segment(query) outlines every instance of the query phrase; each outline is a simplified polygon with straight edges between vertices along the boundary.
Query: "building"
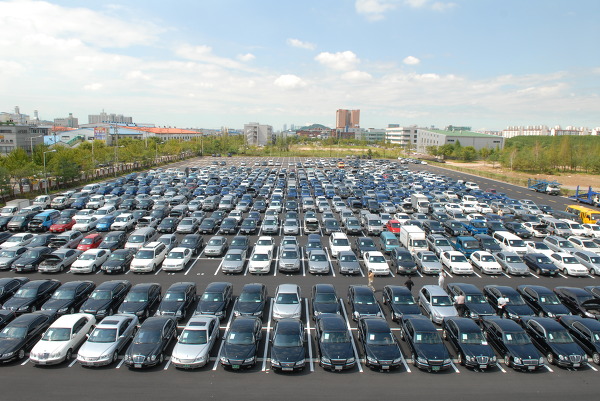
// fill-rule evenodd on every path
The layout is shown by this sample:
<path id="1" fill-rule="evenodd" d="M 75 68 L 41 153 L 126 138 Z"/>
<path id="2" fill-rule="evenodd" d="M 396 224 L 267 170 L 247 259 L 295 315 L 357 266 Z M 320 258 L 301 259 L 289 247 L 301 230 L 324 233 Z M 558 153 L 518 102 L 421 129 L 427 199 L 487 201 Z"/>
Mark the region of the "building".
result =
<path id="1" fill-rule="evenodd" d="M 583 127 L 576 127 L 568 126 L 564 128 L 561 128 L 560 126 L 556 126 L 550 130 L 550 135 L 553 136 L 574 135 L 578 136 L 579 135 L 590 135 L 591 131 L 587 128 Z"/>
<path id="2" fill-rule="evenodd" d="M 18 147 L 23 148 L 26 152 L 30 153 L 35 146 L 44 143 L 44 137 L 50 133 L 50 128 L 46 127 L 40 127 L 25 125 L 19 125 L 12 123 L 0 123 L 0 154 L 8 154 L 16 148 Z"/>
<path id="3" fill-rule="evenodd" d="M 349 129 L 355 129 L 360 128 L 360 110 L 354 110 L 338 109 L 336 112 L 336 129 L 346 131 Z"/>
<path id="4" fill-rule="evenodd" d="M 273 130 L 272 126 L 268 125 L 262 125 L 256 122 L 252 122 L 244 125 L 244 135 L 246 139 L 246 144 L 250 146 L 264 146 L 273 142 Z"/>
<path id="5" fill-rule="evenodd" d="M 355 139 L 359 140 L 363 140 L 369 143 L 382 142 L 386 141 L 386 129 L 381 129 L 370 128 L 366 129 L 362 129 L 358 132 L 355 133 Z"/>
<path id="6" fill-rule="evenodd" d="M 548 126 L 542 125 L 537 126 L 510 126 L 506 129 L 502 131 L 502 136 L 505 138 L 511 138 L 517 136 L 550 136 L 550 130 Z"/>
<path id="7" fill-rule="evenodd" d="M 107 123 L 110 124 L 118 123 L 123 124 L 132 124 L 133 122 L 132 117 L 127 117 L 120 114 L 108 114 L 103 111 L 97 115 L 88 115 L 88 123 L 91 124 Z"/>
<path id="8" fill-rule="evenodd" d="M 415 149 L 417 142 L 417 126 L 411 126 L 403 127 L 396 124 L 389 124 L 385 131 L 385 139 L 387 143 L 392 144 L 399 145 L 403 147 L 411 146 Z"/>
<path id="9" fill-rule="evenodd" d="M 54 119 L 54 125 L 63 127 L 72 128 L 78 128 L 79 126 L 78 122 L 78 118 L 74 117 L 72 113 L 69 113 L 69 116 L 65 118 L 58 118 Z"/>
<path id="10" fill-rule="evenodd" d="M 454 145 L 459 141 L 462 147 L 472 146 L 477 150 L 485 148 L 494 149 L 497 147 L 503 149 L 504 138 L 495 135 L 491 135 L 469 131 L 451 131 L 432 129 L 417 129 L 417 139 L 416 146 L 417 152 L 426 153 L 428 146 L 442 146 L 448 144 Z"/>

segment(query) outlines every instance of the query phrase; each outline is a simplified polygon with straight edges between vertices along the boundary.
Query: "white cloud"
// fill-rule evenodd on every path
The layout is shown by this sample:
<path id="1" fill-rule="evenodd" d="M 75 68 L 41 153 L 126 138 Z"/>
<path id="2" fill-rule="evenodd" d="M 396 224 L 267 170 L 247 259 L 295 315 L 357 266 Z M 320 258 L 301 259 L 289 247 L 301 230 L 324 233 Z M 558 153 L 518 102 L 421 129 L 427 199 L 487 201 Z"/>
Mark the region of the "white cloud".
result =
<path id="1" fill-rule="evenodd" d="M 272 83 L 278 87 L 285 89 L 295 89 L 304 87 L 308 84 L 304 81 L 299 77 L 295 75 L 289 74 L 281 75 Z"/>
<path id="2" fill-rule="evenodd" d="M 418 8 L 430 9 L 434 11 L 441 12 L 445 11 L 452 8 L 456 7 L 456 3 L 450 2 L 437 1 L 432 3 L 430 0 L 405 0 L 404 2 L 408 7 L 420 9 Z"/>
<path id="3" fill-rule="evenodd" d="M 429 0 L 405 0 L 405 4 L 413 8 L 419 8 L 423 7 L 427 4 Z"/>
<path id="4" fill-rule="evenodd" d="M 365 16 L 368 20 L 373 21 L 377 21 L 383 19 L 386 12 L 396 8 L 397 4 L 397 0 L 356 0 L 355 5 L 356 12 Z"/>
<path id="5" fill-rule="evenodd" d="M 432 4 L 431 7 L 432 10 L 442 12 L 450 9 L 456 7 L 456 3 L 448 2 L 450 3 L 436 2 Z"/>
<path id="6" fill-rule="evenodd" d="M 338 70 L 350 70 L 354 68 L 360 61 L 356 55 L 356 54 L 351 51 L 344 51 L 335 53 L 323 52 L 319 54 L 315 57 L 315 60 L 331 69 Z"/>
<path id="7" fill-rule="evenodd" d="M 411 65 L 417 65 L 420 63 L 420 59 L 417 58 L 413 56 L 409 56 L 403 59 L 404 64 Z"/>
<path id="8" fill-rule="evenodd" d="M 103 87 L 104 86 L 100 83 L 93 83 L 84 86 L 84 90 L 89 91 L 98 91 L 102 89 Z"/>
<path id="9" fill-rule="evenodd" d="M 288 38 L 286 42 L 289 46 L 310 50 L 314 50 L 316 47 L 316 45 L 312 43 L 299 40 L 300 39 Z"/>
<path id="10" fill-rule="evenodd" d="M 250 53 L 245 53 L 247 54 L 241 54 L 236 57 L 241 61 L 245 62 L 254 60 L 255 58 L 255 56 L 254 55 Z"/>
<path id="11" fill-rule="evenodd" d="M 347 72 L 342 75 L 342 78 L 348 81 L 356 81 L 354 82 L 368 81 L 372 80 L 373 77 L 369 73 L 362 71 L 354 70 L 356 71 L 351 71 Z"/>

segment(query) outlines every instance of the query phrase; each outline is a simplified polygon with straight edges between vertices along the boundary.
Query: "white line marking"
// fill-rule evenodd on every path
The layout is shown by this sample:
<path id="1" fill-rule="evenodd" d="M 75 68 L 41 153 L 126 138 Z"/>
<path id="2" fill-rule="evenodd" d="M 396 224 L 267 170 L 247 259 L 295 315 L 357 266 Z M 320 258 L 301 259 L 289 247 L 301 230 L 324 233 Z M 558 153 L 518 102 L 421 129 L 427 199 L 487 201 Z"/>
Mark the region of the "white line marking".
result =
<path id="1" fill-rule="evenodd" d="M 312 350 L 312 337 L 310 332 L 311 328 L 310 325 L 311 317 L 309 313 L 309 307 L 308 300 L 309 299 L 305 298 L 305 306 L 306 314 L 305 312 L 306 322 L 306 327 L 308 348 L 309 357 L 310 371 L 314 373 L 314 366 Z"/>
<path id="2" fill-rule="evenodd" d="M 224 338 L 221 342 L 216 359 L 212 369 L 214 372 L 217 368 L 220 360 L 220 356 L 224 343 Z M 228 320 L 227 324 L 225 328 L 225 332 L 224 333 L 226 334 L 229 328 L 234 315 L 233 311 L 232 311 Z M 232 299 L 233 303 L 234 302 L 236 300 Z"/>
<path id="3" fill-rule="evenodd" d="M 506 371 L 501 365 L 499 362 L 496 362 L 496 366 L 504 373 L 506 373 Z"/>
<path id="4" fill-rule="evenodd" d="M 587 366 L 593 370 L 597 372 L 599 370 L 595 368 L 595 367 L 588 363 L 586 363 Z"/>
<path id="5" fill-rule="evenodd" d="M 198 256 L 186 271 L 184 274 L 184 275 L 188 275 L 188 274 L 191 270 L 194 265 L 196 264 L 200 257 L 201 256 Z"/>
<path id="6" fill-rule="evenodd" d="M 23 362 L 22 361 L 21 366 L 23 366 L 29 362 L 31 360 L 28 358 Z"/>
<path id="7" fill-rule="evenodd" d="M 163 370 L 167 370 L 169 367 L 171 363 L 171 359 L 169 358 Z"/>
<path id="8" fill-rule="evenodd" d="M 122 366 L 124 362 L 124 358 L 122 359 L 121 360 L 116 367 L 116 369 L 118 369 Z"/>
<path id="9" fill-rule="evenodd" d="M 346 310 L 342 299 L 339 300 L 339 301 L 341 305 L 344 316 L 347 324 L 348 332 L 351 337 L 352 344 L 355 355 L 357 366 L 359 370 L 360 373 L 363 373 L 363 369 L 361 364 L 360 361 L 357 349 L 355 344 L 354 337 L 352 334 L 350 324 Z"/>
<path id="10" fill-rule="evenodd" d="M 553 373 L 554 371 L 546 364 L 544 364 L 544 366 L 548 371 Z"/>
<path id="11" fill-rule="evenodd" d="M 566 279 L 567 279 L 569 278 L 561 273 L 558 273 L 560 276 Z"/>
<path id="12" fill-rule="evenodd" d="M 530 275 L 534 277 L 539 279 L 540 277 L 535 274 L 530 272 Z"/>
<path id="13" fill-rule="evenodd" d="M 157 275 L 162 271 L 162 265 L 155 273 L 154 275 L 156 276 Z"/>
<path id="14" fill-rule="evenodd" d="M 503 275 L 508 278 L 512 278 L 513 277 L 509 275 L 504 272 L 502 272 Z"/>
<path id="15" fill-rule="evenodd" d="M 408 373 L 411 373 L 411 370 L 403 354 L 402 356 L 402 362 L 405 368 Z"/>
<path id="16" fill-rule="evenodd" d="M 218 266 L 214 274 L 216 276 L 219 272 L 221 269 L 223 262 L 223 261 L 222 259 Z"/>
<path id="17" fill-rule="evenodd" d="M 266 367 L 267 358 L 269 345 L 270 335 L 271 324 L 271 320 L 273 305 L 273 298 L 271 298 L 269 312 L 267 319 L 267 324 L 265 338 L 265 347 L 263 355 L 263 359 L 262 370 L 263 372 L 267 370 Z"/>
<path id="18" fill-rule="evenodd" d="M 480 276 L 475 270 L 473 271 L 476 276 L 480 278 L 482 278 L 481 274 Z"/>
<path id="19" fill-rule="evenodd" d="M 451 278 L 453 277 L 450 272 L 449 270 L 445 269 L 446 274 Z"/>
<path id="20" fill-rule="evenodd" d="M 76 363 L 77 363 L 77 359 L 75 359 L 68 365 L 69 369 L 71 367 Z"/>

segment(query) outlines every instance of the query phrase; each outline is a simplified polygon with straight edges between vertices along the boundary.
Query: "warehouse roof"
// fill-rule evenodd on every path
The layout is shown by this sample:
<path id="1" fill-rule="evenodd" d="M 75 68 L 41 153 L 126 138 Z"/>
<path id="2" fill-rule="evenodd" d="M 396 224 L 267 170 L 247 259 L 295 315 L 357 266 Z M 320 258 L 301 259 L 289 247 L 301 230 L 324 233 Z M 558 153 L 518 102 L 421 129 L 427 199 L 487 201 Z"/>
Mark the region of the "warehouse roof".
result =
<path id="1" fill-rule="evenodd" d="M 449 131 L 433 129 L 428 129 L 430 130 L 425 130 L 423 131 L 427 131 L 448 136 L 465 137 L 496 137 L 501 138 L 501 137 L 494 135 L 487 134 L 474 132 L 470 131 Z"/>

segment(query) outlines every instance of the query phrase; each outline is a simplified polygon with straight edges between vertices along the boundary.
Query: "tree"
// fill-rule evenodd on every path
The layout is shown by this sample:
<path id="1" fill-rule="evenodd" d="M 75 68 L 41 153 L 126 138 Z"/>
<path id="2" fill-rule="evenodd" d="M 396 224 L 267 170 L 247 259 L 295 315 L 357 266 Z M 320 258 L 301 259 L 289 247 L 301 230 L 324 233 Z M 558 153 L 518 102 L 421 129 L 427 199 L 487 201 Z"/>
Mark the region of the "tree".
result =
<path id="1" fill-rule="evenodd" d="M 486 161 L 492 152 L 489 148 L 485 147 L 485 148 L 480 149 L 479 154 L 482 160 L 483 158 L 484 162 Z"/>
<path id="2" fill-rule="evenodd" d="M 472 146 L 468 146 L 463 148 L 462 147 L 461 156 L 464 161 L 465 161 L 469 162 L 475 160 L 477 156 L 477 152 L 475 148 Z"/>
<path id="3" fill-rule="evenodd" d="M 437 157 L 440 153 L 440 147 L 438 146 L 432 145 L 434 146 L 427 146 L 426 149 L 427 153 L 435 157 Z"/>
<path id="4" fill-rule="evenodd" d="M 0 166 L 0 195 L 4 201 L 5 196 L 10 194 L 11 189 L 11 185 L 10 180 L 11 179 L 10 174 L 7 168 L 3 167 Z"/>
<path id="5" fill-rule="evenodd" d="M 51 170 L 52 174 L 56 177 L 56 183 L 59 188 L 61 183 L 67 183 L 79 178 L 81 173 L 81 166 L 77 162 L 72 152 L 64 152 L 56 157 L 51 161 Z"/>

